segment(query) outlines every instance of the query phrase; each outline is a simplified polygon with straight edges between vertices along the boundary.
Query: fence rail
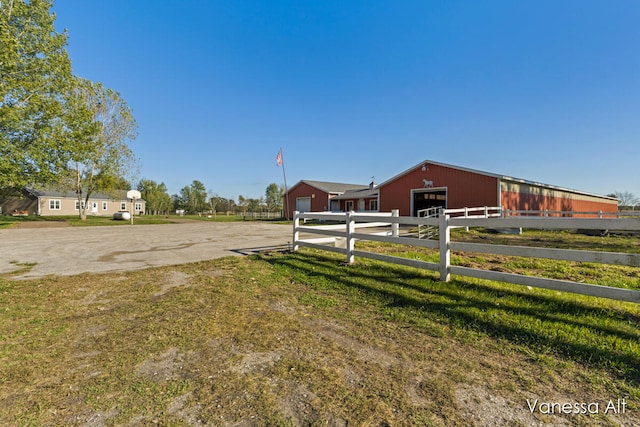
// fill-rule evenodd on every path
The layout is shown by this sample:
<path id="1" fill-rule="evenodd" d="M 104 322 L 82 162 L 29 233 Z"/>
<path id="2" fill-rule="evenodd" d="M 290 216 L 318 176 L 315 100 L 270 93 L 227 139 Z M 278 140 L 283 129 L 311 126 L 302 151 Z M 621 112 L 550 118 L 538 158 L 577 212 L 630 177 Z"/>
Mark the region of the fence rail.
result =
<path id="1" fill-rule="evenodd" d="M 590 211 L 567 211 L 545 210 L 512 210 L 508 209 L 503 211 L 503 216 L 508 217 L 514 216 L 527 217 L 535 216 L 544 217 L 578 217 L 617 218 L 640 217 L 640 211 L 618 211 L 610 212 L 596 211 L 598 212 Z"/>
<path id="2" fill-rule="evenodd" d="M 261 219 L 278 219 L 284 217 L 283 213 L 279 211 L 275 212 L 263 211 L 265 212 L 258 212 L 243 211 L 235 214 L 244 218 Z"/>
<path id="3" fill-rule="evenodd" d="M 566 230 L 570 229 L 593 230 L 617 230 L 631 232 L 640 232 L 640 218 L 590 218 L 522 216 L 512 217 L 497 217 L 495 208 L 473 208 L 462 211 L 462 217 L 460 210 L 443 210 L 439 217 L 399 217 L 398 212 L 369 214 L 352 212 L 342 213 L 294 213 L 293 238 L 293 249 L 297 251 L 301 247 L 308 247 L 345 254 L 347 263 L 354 263 L 355 256 L 439 272 L 441 281 L 449 281 L 452 274 L 464 276 L 619 300 L 640 303 L 640 291 L 606 286 L 463 267 L 450 265 L 451 251 L 479 253 L 620 265 L 640 267 L 640 254 L 564 249 L 458 242 L 451 241 L 451 228 L 484 227 L 498 229 L 522 229 Z M 356 240 L 382 242 L 438 249 L 440 254 L 439 262 L 429 262 L 369 252 L 355 249 Z M 410 234 L 402 234 L 399 226 L 432 226 L 438 228 L 437 239 L 430 240 L 418 239 Z M 308 219 L 345 222 L 340 224 L 327 226 L 306 226 L 299 223 Z M 301 238 L 301 233 L 331 236 L 319 238 Z"/>

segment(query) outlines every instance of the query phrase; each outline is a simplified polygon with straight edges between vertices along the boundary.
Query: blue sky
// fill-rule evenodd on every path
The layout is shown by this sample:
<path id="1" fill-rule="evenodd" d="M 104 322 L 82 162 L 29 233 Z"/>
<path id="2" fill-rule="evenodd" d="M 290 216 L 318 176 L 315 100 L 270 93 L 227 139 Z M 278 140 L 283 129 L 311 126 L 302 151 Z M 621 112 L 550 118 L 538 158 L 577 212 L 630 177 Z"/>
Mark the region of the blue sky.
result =
<path id="1" fill-rule="evenodd" d="M 440 1 L 314 0 L 304 1 L 206 0 L 59 0 L 54 3 L 57 30 L 68 30 L 68 50 L 75 74 L 119 91 L 133 109 L 139 125 L 139 136 L 130 144 L 141 162 L 139 177 L 165 183 L 172 195 L 194 180 L 201 180 L 210 192 L 226 198 L 261 197 L 270 183 L 284 184 L 282 169 L 276 166 L 275 156 L 282 146 L 288 186 L 302 179 L 368 184 L 371 180 L 384 181 L 426 159 L 602 194 L 625 190 L 640 196 L 638 173 L 640 145 L 640 2 L 633 0 Z"/>

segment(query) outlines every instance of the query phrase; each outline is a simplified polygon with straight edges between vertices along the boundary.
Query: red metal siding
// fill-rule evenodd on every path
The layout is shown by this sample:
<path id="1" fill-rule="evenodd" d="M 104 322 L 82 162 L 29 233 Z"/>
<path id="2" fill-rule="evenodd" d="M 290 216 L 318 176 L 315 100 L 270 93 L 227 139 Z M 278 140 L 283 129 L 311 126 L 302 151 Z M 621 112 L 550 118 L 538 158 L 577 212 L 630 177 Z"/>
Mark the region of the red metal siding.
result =
<path id="1" fill-rule="evenodd" d="M 302 197 L 311 197 L 311 210 L 314 212 L 319 212 L 329 210 L 329 194 L 319 189 L 302 182 L 289 191 L 288 198 L 285 196 L 285 206 L 287 206 L 287 199 L 290 204 L 289 210 L 289 218 L 293 218 L 293 213 L 296 208 L 296 199 Z"/>
<path id="2" fill-rule="evenodd" d="M 340 210 L 344 212 L 346 211 L 346 203 L 349 201 L 353 202 L 353 210 L 357 211 L 359 210 L 358 206 L 361 199 L 359 198 L 353 198 L 355 199 L 350 199 L 340 200 Z M 370 202 L 372 201 L 376 201 L 378 197 L 370 197 L 368 198 L 363 198 L 364 202 L 364 211 L 370 211 Z"/>
<path id="3" fill-rule="evenodd" d="M 544 210 L 557 211 L 594 212 L 618 212 L 617 201 L 604 199 L 598 197 L 558 190 L 546 189 L 529 185 L 510 182 L 502 182 L 501 189 L 502 204 L 503 208 L 511 210 L 523 210 L 540 211 Z M 594 216 L 592 215 L 581 215 L 577 214 L 573 216 Z"/>
<path id="4" fill-rule="evenodd" d="M 455 208 L 485 206 L 498 206 L 498 178 L 479 174 L 472 172 L 426 163 L 424 172 L 421 165 L 389 182 L 379 186 L 380 202 L 380 212 L 386 212 L 399 208 L 401 216 L 411 216 L 412 189 L 425 189 L 424 180 L 431 181 L 434 187 L 447 187 L 447 208 Z"/>

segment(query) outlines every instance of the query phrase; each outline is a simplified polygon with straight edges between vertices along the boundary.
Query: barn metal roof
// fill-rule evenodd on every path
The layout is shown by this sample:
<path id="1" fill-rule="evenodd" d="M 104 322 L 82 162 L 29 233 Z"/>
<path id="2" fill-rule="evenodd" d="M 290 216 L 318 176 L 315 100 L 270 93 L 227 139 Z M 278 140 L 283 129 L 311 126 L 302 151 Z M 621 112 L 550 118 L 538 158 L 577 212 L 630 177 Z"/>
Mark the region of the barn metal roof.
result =
<path id="1" fill-rule="evenodd" d="M 342 194 L 348 191 L 358 190 L 369 189 L 369 185 L 364 185 L 332 182 L 320 181 L 306 180 L 302 180 L 289 189 L 289 193 L 294 188 L 303 183 L 318 189 L 327 193 L 338 194 Z"/>
<path id="2" fill-rule="evenodd" d="M 477 170 L 444 163 L 431 160 L 425 160 L 423 161 L 380 184 L 380 187 L 396 180 L 401 177 L 426 164 L 430 164 L 453 169 L 496 178 L 500 180 L 520 183 L 560 191 L 573 193 L 588 196 L 601 198 L 609 200 L 616 201 L 616 198 L 586 192 L 578 190 L 561 187 L 529 180 Z"/>
<path id="3" fill-rule="evenodd" d="M 378 193 L 377 186 L 372 188 L 371 187 L 363 188 L 365 189 L 351 190 L 347 191 L 340 195 L 333 197 L 332 200 L 337 200 L 356 199 L 377 197 Z"/>

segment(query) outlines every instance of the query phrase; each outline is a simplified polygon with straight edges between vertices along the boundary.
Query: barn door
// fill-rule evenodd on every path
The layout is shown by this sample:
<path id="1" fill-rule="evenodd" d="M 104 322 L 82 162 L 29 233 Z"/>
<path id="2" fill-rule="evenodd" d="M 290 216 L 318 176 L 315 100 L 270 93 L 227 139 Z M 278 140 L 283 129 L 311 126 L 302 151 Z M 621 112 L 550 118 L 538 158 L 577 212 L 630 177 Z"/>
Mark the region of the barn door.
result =
<path id="1" fill-rule="evenodd" d="M 418 216 L 418 211 L 425 209 L 441 207 L 446 209 L 447 205 L 447 192 L 446 188 L 439 188 L 441 189 L 417 190 L 413 190 L 412 211 L 412 216 Z"/>
<path id="2" fill-rule="evenodd" d="M 296 210 L 300 212 L 311 212 L 311 198 L 309 197 L 300 197 L 296 199 Z"/>

